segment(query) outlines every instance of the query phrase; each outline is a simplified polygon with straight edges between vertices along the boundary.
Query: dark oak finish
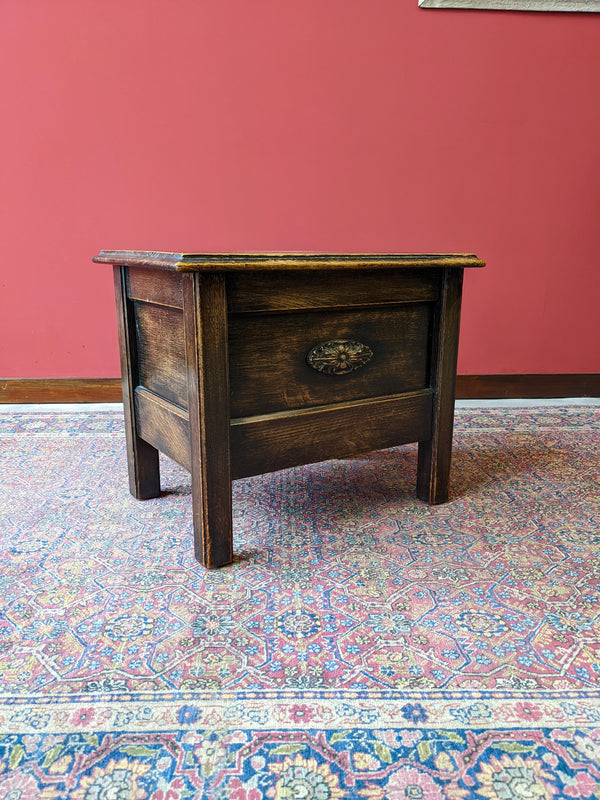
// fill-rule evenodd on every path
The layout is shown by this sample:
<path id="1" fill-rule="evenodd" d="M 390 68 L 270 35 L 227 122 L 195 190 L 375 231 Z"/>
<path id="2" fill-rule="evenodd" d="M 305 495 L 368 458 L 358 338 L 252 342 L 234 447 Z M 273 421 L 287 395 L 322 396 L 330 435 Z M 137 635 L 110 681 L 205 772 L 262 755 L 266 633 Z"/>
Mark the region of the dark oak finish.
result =
<path id="1" fill-rule="evenodd" d="M 431 376 L 430 380 L 433 391 L 432 431 L 430 436 L 423 440 L 419 440 L 417 483 L 417 495 L 420 499 L 432 504 L 447 502 L 452 445 L 456 371 L 463 271 L 455 269 L 446 269 L 444 273 L 441 300 L 436 304 L 431 349 L 432 353 Z"/>
<path id="2" fill-rule="evenodd" d="M 187 373 L 185 349 L 183 311 L 178 309 L 135 301 L 133 307 L 138 365 L 138 375 L 139 383 L 151 391 L 187 409 L 188 395 Z"/>
<path id="3" fill-rule="evenodd" d="M 191 472 L 190 435 L 189 415 L 187 411 L 138 385 L 135 391 L 134 399 L 138 434 L 146 441 Z"/>
<path id="4" fill-rule="evenodd" d="M 351 281 L 344 281 L 337 270 L 312 272 L 305 274 L 300 284 L 290 291 L 290 276 L 287 270 L 280 272 L 256 272 L 227 274 L 228 309 L 230 313 L 242 312 L 297 311 L 321 308 L 344 309 L 351 307 L 369 307 L 402 303 L 434 301 L 439 296 L 440 270 L 405 269 L 399 270 L 372 270 L 354 273 Z"/>
<path id="5" fill-rule="evenodd" d="M 307 272 L 313 270 L 336 270 L 340 271 L 374 269 L 395 269 L 409 267 L 427 268 L 432 267 L 482 267 L 486 264 L 474 255 L 460 254 L 348 254 L 304 253 L 182 253 L 139 251 L 102 251 L 92 260 L 97 263 L 118 264 L 128 266 L 141 266 L 183 272 L 206 272 L 215 271 L 223 273 L 280 270 Z"/>
<path id="6" fill-rule="evenodd" d="M 383 396 L 428 387 L 428 343 L 432 304 L 410 304 L 406 307 L 379 309 L 376 314 L 368 310 L 299 312 L 291 314 L 257 315 L 232 315 L 230 322 L 229 351 L 232 393 L 231 398 L 231 413 L 233 417 L 244 416 L 374 396 Z M 374 355 L 367 366 L 339 378 L 318 372 L 307 363 L 307 354 L 315 345 L 338 338 L 352 340 L 369 346 Z"/>
<path id="7" fill-rule="evenodd" d="M 183 309 L 183 290 L 181 277 L 175 273 L 163 271 L 159 273 L 140 267 L 130 267 L 127 271 L 127 296 L 133 300 L 176 308 Z"/>
<path id="8" fill-rule="evenodd" d="M 138 499 L 149 499 L 160 495 L 159 451 L 140 435 L 136 419 L 134 395 L 135 389 L 139 382 L 135 328 L 134 307 L 126 298 L 126 268 L 115 266 L 114 271 L 115 294 L 117 307 L 118 333 L 122 375 L 122 386 L 128 462 L 129 485 L 131 494 Z"/>
<path id="9" fill-rule="evenodd" d="M 186 355 L 188 367 L 188 394 L 195 554 L 198 561 L 209 568 L 231 563 L 233 557 L 230 453 L 229 436 L 230 431 L 227 338 L 227 308 L 224 276 L 220 273 L 203 275 L 191 273 L 184 279 L 184 311 Z"/>
<path id="10" fill-rule="evenodd" d="M 332 458 L 343 458 L 428 437 L 431 433 L 432 394 L 430 389 L 410 394 L 329 405 L 302 410 L 231 420 L 232 475 L 234 479 Z"/>
<path id="11" fill-rule="evenodd" d="M 431 504 L 446 501 L 448 493 L 462 278 L 464 268 L 484 266 L 474 255 L 171 254 L 112 251 L 102 253 L 94 260 L 115 265 L 117 300 L 120 311 L 120 335 L 131 491 L 138 497 L 154 497 L 158 491 L 158 449 L 191 471 L 196 559 L 209 568 L 232 562 L 231 479 L 331 458 L 343 458 L 380 448 L 418 441 L 417 495 Z"/>

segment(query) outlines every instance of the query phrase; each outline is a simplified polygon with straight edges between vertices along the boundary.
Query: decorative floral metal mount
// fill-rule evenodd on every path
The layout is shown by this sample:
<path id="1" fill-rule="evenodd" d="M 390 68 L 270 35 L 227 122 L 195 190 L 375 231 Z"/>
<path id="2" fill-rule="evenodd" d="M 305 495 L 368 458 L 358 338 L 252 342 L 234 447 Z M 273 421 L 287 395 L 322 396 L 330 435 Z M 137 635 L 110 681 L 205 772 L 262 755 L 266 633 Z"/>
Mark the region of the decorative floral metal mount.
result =
<path id="1" fill-rule="evenodd" d="M 318 372 L 334 375 L 342 375 L 350 373 L 365 366 L 373 356 L 373 351 L 365 344 L 356 341 L 345 339 L 337 339 L 320 343 L 311 349 L 306 358 L 308 364 Z"/>

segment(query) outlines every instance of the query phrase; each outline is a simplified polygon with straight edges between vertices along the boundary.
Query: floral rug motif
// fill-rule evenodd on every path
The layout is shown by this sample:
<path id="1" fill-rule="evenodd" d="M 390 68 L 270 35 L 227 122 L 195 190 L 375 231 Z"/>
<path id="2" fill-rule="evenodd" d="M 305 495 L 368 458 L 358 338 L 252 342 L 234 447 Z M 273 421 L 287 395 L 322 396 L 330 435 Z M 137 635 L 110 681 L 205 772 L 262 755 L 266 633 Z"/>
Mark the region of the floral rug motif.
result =
<path id="1" fill-rule="evenodd" d="M 119 410 L 2 412 L 0 422 L 0 799 L 152 800 L 330 798 L 493 800 L 600 798 L 600 407 L 566 407 L 457 409 L 450 503 L 432 508 L 415 499 L 416 446 L 407 446 L 255 477 L 233 483 L 235 564 L 216 571 L 205 571 L 192 557 L 190 476 L 166 458 L 161 461 L 163 496 L 139 503 L 128 494 L 122 417 Z"/>

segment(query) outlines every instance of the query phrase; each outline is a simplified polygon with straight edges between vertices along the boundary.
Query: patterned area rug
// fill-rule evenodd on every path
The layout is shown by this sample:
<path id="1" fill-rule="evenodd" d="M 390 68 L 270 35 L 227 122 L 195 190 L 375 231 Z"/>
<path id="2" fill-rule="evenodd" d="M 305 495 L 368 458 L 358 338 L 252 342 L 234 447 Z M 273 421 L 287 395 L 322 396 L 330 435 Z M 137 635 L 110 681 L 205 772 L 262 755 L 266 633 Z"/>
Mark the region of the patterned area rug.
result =
<path id="1" fill-rule="evenodd" d="M 0 799 L 148 800 L 263 800 L 364 798 L 368 800 L 498 800 L 600 798 L 600 407 L 457 410 L 451 503 L 432 508 L 415 500 L 416 448 L 411 446 L 264 475 L 234 483 L 235 564 L 217 571 L 205 571 L 192 558 L 190 476 L 167 459 L 162 464 L 164 495 L 141 503 L 128 495 L 122 418 L 117 411 L 0 413 L 1 462 L 0 659 Z"/>

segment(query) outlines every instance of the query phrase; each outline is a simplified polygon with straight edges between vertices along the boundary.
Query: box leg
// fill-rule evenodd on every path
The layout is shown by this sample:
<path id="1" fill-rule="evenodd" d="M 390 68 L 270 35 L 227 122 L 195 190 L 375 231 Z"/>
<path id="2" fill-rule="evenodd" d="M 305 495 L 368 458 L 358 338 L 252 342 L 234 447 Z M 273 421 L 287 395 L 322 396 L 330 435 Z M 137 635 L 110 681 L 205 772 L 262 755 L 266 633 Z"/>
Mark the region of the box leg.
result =
<path id="1" fill-rule="evenodd" d="M 137 435 L 135 416 L 134 391 L 137 381 L 137 352 L 132 304 L 127 300 L 126 289 L 126 267 L 114 266 L 115 296 L 116 298 L 124 412 L 128 464 L 129 486 L 131 494 L 138 499 L 150 499 L 160 495 L 159 451 Z"/>
<path id="2" fill-rule="evenodd" d="M 430 440 L 419 442 L 418 453 L 417 497 L 430 504 L 444 503 L 448 500 L 451 459 L 459 327 L 463 268 L 448 268 L 444 270 L 441 296 L 438 302 L 434 319 L 431 373 L 431 384 L 433 389 L 432 436 Z"/>
<path id="3" fill-rule="evenodd" d="M 215 273 L 202 275 L 195 273 L 184 276 L 184 319 L 188 373 L 188 397 L 190 421 L 190 437 L 195 558 L 205 567 L 220 567 L 233 561 L 232 542 L 232 511 L 229 431 L 229 386 L 227 332 L 227 305 L 224 276 Z"/>

